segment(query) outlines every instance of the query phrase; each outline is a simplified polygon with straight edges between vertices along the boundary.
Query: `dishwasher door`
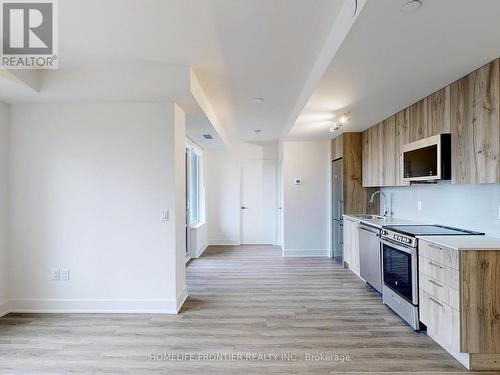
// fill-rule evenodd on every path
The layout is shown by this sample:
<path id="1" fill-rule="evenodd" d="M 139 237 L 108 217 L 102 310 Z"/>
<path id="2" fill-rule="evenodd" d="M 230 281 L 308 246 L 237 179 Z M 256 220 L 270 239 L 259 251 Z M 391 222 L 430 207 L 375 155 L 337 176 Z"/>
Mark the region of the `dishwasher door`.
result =
<path id="1" fill-rule="evenodd" d="M 360 268 L 360 276 L 376 290 L 380 293 L 382 293 L 382 270 L 381 263 L 380 230 L 369 226 L 360 225 L 358 229 L 359 233 L 359 246 Z"/>

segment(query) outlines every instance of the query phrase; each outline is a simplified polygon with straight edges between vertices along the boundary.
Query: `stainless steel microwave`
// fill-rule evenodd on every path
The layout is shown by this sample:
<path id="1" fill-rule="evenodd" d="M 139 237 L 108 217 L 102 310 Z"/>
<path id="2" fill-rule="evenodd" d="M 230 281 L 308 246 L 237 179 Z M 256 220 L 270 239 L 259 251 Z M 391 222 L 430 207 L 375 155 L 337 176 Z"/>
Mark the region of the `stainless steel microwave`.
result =
<path id="1" fill-rule="evenodd" d="M 448 133 L 443 133 L 414 142 L 402 146 L 402 165 L 403 181 L 409 182 L 414 181 L 424 181 L 447 180 L 451 179 L 451 135 Z"/>

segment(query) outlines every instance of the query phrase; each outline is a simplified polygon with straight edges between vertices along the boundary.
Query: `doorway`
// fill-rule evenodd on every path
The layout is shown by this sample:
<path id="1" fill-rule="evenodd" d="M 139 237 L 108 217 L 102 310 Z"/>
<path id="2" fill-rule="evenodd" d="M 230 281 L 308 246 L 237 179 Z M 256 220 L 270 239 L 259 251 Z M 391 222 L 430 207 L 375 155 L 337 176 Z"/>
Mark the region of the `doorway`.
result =
<path id="1" fill-rule="evenodd" d="M 276 160 L 256 160 L 254 161 L 245 161 L 241 163 L 241 244 L 276 244 L 276 239 L 277 216 L 276 195 L 277 182 L 276 179 Z"/>

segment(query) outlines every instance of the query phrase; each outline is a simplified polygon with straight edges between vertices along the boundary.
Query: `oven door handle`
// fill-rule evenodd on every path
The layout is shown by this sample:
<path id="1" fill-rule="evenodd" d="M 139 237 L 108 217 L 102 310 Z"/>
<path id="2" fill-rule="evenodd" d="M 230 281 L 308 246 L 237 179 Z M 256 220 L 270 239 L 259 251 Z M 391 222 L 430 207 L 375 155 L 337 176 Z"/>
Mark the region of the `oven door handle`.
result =
<path id="1" fill-rule="evenodd" d="M 416 248 L 411 247 L 407 247 L 402 245 L 397 244 L 391 241 L 385 240 L 387 239 L 382 239 L 381 242 L 386 245 L 395 249 L 411 255 L 412 256 L 416 256 Z"/>

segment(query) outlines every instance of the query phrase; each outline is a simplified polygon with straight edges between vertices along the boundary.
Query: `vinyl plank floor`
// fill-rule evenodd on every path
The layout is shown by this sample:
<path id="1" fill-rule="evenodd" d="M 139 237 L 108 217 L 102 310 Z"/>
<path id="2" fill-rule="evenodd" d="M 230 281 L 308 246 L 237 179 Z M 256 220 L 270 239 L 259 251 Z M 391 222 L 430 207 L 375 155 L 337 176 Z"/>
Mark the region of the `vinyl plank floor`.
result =
<path id="1" fill-rule="evenodd" d="M 223 246 L 208 248 L 202 257 L 191 261 L 187 267 L 188 299 L 179 315 L 75 314 L 10 314 L 0 319 L 0 374 L 295 374 L 448 374 L 468 373 L 457 361 L 424 334 L 416 333 L 381 302 L 376 293 L 350 272 L 326 258 L 281 258 L 281 249 L 271 246 Z M 179 360 L 167 356 L 173 354 L 193 356 Z"/>

